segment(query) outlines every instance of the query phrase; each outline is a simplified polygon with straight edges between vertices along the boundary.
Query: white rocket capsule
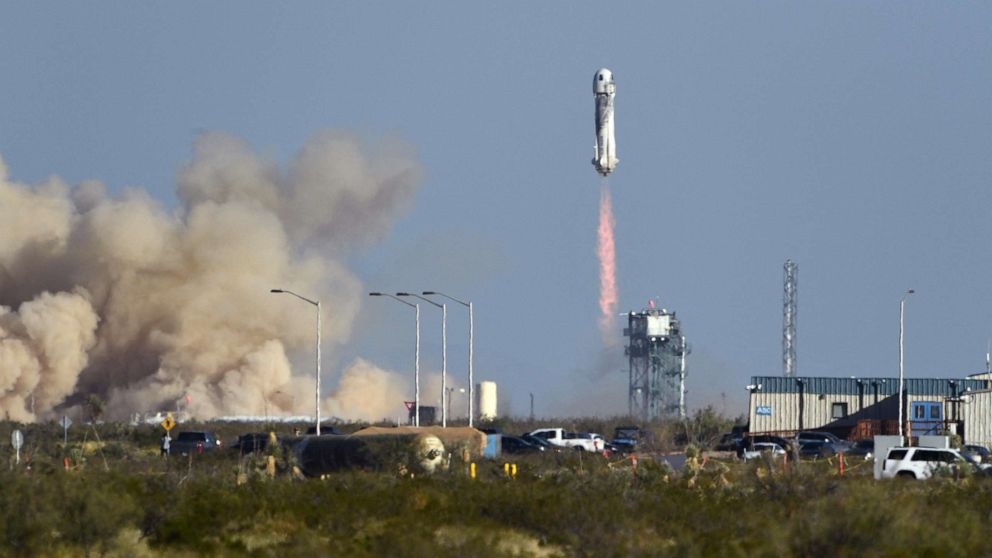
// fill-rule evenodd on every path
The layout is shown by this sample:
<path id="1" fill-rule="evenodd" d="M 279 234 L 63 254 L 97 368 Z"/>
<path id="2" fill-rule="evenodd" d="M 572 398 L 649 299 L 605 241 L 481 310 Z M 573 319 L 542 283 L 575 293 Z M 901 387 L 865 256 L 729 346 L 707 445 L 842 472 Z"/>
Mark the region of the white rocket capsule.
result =
<path id="1" fill-rule="evenodd" d="M 596 107 L 595 119 L 596 127 L 596 143 L 592 162 L 598 172 L 604 176 L 615 170 L 618 161 L 616 154 L 614 124 L 614 108 L 615 84 L 612 72 L 608 69 L 602 68 L 594 74 L 593 89 Z"/>

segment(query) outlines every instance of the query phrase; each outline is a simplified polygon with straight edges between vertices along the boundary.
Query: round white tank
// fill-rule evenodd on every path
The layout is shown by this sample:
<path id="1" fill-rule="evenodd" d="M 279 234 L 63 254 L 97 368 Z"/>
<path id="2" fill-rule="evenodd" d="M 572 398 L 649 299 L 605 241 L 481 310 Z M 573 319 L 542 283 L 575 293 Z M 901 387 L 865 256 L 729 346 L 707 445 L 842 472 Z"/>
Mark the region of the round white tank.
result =
<path id="1" fill-rule="evenodd" d="M 491 381 L 483 381 L 478 384 L 479 403 L 478 406 L 480 420 L 491 420 L 497 418 L 497 386 L 495 382 Z"/>

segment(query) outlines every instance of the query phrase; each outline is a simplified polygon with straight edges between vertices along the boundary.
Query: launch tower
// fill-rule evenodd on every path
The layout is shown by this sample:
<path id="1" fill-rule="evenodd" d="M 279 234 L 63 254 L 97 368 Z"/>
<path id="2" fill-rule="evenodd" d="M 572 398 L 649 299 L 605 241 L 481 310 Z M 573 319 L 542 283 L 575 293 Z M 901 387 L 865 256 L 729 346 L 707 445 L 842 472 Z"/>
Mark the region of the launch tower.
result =
<path id="1" fill-rule="evenodd" d="M 629 414 L 646 421 L 661 418 L 685 418 L 685 396 L 686 356 L 689 351 L 680 324 L 673 312 L 655 308 L 653 302 L 648 309 L 628 313 L 628 327 L 624 329 L 624 334 L 628 339 L 626 354 L 629 360 Z"/>

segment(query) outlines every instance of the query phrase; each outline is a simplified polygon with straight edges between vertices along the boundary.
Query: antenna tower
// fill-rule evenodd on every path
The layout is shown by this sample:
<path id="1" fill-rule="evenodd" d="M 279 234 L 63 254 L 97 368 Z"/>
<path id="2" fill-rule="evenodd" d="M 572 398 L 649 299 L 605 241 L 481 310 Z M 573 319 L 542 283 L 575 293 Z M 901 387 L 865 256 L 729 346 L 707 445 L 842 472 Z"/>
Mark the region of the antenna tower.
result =
<path id="1" fill-rule="evenodd" d="M 785 377 L 795 377 L 797 353 L 796 348 L 796 332 L 798 297 L 797 289 L 798 277 L 798 265 L 790 259 L 787 259 L 784 265 L 783 330 L 783 372 Z"/>

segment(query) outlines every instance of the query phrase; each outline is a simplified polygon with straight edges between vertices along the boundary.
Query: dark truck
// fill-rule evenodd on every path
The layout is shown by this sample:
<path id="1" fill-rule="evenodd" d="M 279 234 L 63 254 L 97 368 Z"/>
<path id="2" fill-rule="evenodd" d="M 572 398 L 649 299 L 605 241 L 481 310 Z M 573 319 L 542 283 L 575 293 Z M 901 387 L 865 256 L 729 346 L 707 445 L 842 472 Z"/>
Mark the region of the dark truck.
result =
<path id="1" fill-rule="evenodd" d="M 222 442 L 216 438 L 213 432 L 205 431 L 184 431 L 179 433 L 177 437 L 170 443 L 170 454 L 184 455 L 216 450 L 222 448 Z"/>
<path id="2" fill-rule="evenodd" d="M 622 426 L 615 428 L 614 439 L 610 442 L 615 451 L 619 453 L 632 453 L 639 450 L 644 443 L 648 441 L 649 432 L 641 430 L 638 426 Z"/>

